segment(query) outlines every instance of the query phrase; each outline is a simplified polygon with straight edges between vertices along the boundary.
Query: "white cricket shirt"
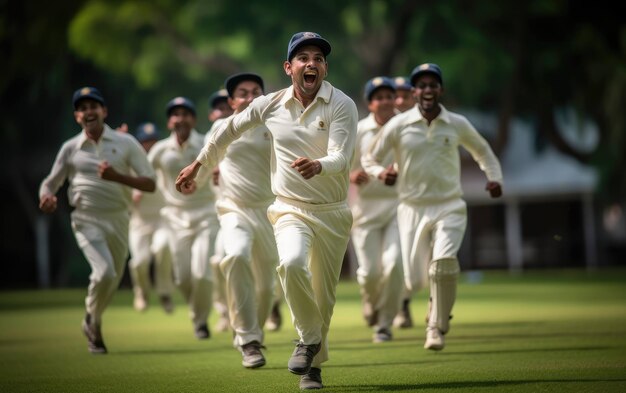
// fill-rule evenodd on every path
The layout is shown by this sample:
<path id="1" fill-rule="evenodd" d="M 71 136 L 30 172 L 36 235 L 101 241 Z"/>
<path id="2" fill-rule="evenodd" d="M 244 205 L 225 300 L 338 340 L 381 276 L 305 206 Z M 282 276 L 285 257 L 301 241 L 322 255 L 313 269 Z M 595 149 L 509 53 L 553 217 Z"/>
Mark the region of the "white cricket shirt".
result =
<path id="1" fill-rule="evenodd" d="M 118 172 L 125 175 L 133 175 L 155 179 L 155 174 L 146 157 L 145 151 L 133 136 L 115 131 L 105 124 L 103 134 L 97 142 L 90 139 L 85 134 L 84 130 L 64 143 L 58 153 L 50 173 L 41 183 L 39 193 L 40 197 L 46 194 L 54 195 L 68 178 L 69 182 L 68 195 L 70 205 L 80 210 L 90 210 L 100 212 L 115 212 L 129 210 L 131 205 L 132 188 L 117 182 L 104 180 L 98 175 L 98 167 L 101 162 L 106 161 Z"/>
<path id="2" fill-rule="evenodd" d="M 271 182 L 274 195 L 311 204 L 325 204 L 346 201 L 349 178 L 349 171 L 354 153 L 358 114 L 355 103 L 349 97 L 324 80 L 312 103 L 306 108 L 293 96 L 293 86 L 268 95 L 258 97 L 242 112 L 227 119 L 211 137 L 209 142 L 196 159 L 204 166 L 213 167 L 225 153 L 227 146 L 249 129 L 265 124 L 271 135 L 273 146 L 271 161 Z M 307 157 L 322 163 L 322 172 L 309 180 L 304 179 L 295 168 L 289 165 L 299 157 Z"/>
<path id="3" fill-rule="evenodd" d="M 353 185 L 356 191 L 351 206 L 354 218 L 354 225 L 360 225 L 373 220 L 378 220 L 382 218 L 394 217 L 398 202 L 396 186 L 388 186 L 376 178 L 370 178 L 369 182 L 359 185 Z M 361 163 L 361 156 L 367 153 L 381 129 L 383 127 L 376 122 L 374 114 L 370 113 L 367 117 L 359 121 L 356 142 L 356 152 L 354 161 L 352 166 L 352 170 L 357 170 L 362 168 Z M 393 163 L 393 152 L 389 151 L 381 163 L 384 168 Z"/>
<path id="4" fill-rule="evenodd" d="M 154 145 L 148 154 L 148 158 L 155 170 L 157 175 L 157 186 L 162 192 L 167 205 L 176 207 L 193 209 L 207 207 L 216 197 L 209 181 L 203 182 L 198 182 L 196 191 L 190 194 L 184 194 L 176 190 L 175 183 L 177 176 L 182 169 L 192 163 L 202 148 L 203 144 L 203 136 L 195 130 L 192 130 L 188 139 L 181 145 L 178 144 L 176 135 L 173 131 L 169 137 L 158 142 Z"/>
<path id="5" fill-rule="evenodd" d="M 464 116 L 448 111 L 441 105 L 441 113 L 429 125 L 417 107 L 395 116 L 382 128 L 380 137 L 362 159 L 362 165 L 369 174 L 376 177 L 385 169 L 382 165 L 389 151 L 393 151 L 394 157 L 399 166 L 397 185 L 400 200 L 415 203 L 437 203 L 461 197 L 459 146 L 463 146 L 471 155 L 486 175 L 488 180 L 502 183 L 502 174 L 499 162 L 487 142 L 476 130 Z"/>

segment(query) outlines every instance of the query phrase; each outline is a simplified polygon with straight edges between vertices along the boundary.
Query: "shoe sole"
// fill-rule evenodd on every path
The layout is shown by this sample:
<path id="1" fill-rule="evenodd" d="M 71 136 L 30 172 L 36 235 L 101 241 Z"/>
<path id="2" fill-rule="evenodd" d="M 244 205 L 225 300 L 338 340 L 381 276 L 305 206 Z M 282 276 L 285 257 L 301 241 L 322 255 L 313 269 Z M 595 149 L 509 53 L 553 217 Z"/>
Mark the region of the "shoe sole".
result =
<path id="1" fill-rule="evenodd" d="M 311 368 L 310 366 L 308 369 L 293 369 L 288 367 L 289 372 L 290 372 L 296 375 L 303 375 L 308 374 Z"/>
<path id="2" fill-rule="evenodd" d="M 242 362 L 243 367 L 251 369 L 259 368 L 265 365 L 266 363 L 266 361 L 264 360 L 262 361 L 257 362 L 253 363 L 250 363 Z"/>
<path id="3" fill-rule="evenodd" d="M 309 386 L 302 386 L 301 384 L 300 389 L 301 390 L 318 390 L 323 388 L 323 385 Z"/>

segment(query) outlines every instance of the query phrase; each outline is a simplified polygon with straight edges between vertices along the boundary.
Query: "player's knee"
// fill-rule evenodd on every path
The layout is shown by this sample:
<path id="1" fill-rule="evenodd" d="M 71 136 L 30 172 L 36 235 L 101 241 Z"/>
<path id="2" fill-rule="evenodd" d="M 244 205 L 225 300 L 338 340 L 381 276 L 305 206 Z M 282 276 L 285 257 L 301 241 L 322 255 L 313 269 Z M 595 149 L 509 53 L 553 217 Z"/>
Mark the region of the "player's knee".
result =
<path id="1" fill-rule="evenodd" d="M 441 258 L 443 259 L 434 260 L 430 262 L 428 273 L 430 278 L 438 280 L 439 279 L 455 279 L 459 275 L 460 271 L 460 266 L 457 258 Z"/>
<path id="2" fill-rule="evenodd" d="M 249 255 L 245 253 L 241 253 L 237 252 L 237 253 L 227 255 L 219 261 L 218 265 L 220 270 L 225 274 L 238 266 L 242 264 L 249 264 Z"/>
<path id="3" fill-rule="evenodd" d="M 366 271 L 360 270 L 357 272 L 359 284 L 365 285 L 379 282 L 381 278 L 381 274 L 376 270 L 372 270 Z"/>
<path id="4" fill-rule="evenodd" d="M 290 273 L 297 274 L 307 271 L 307 263 L 306 256 L 302 255 L 293 255 L 288 257 L 281 259 L 280 264 L 277 270 L 281 273 L 285 275 L 289 275 Z"/>

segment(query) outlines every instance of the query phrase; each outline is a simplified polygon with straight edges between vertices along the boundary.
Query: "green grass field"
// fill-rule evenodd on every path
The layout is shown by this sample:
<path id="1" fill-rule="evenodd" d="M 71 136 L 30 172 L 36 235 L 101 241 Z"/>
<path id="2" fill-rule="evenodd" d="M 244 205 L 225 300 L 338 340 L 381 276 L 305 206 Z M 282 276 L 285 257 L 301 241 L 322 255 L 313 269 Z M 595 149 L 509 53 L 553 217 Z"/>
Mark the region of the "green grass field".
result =
<path id="1" fill-rule="evenodd" d="M 326 392 L 494 392 L 626 392 L 626 269 L 612 269 L 593 272 L 581 270 L 537 271 L 514 275 L 504 272 L 485 272 L 480 282 L 470 282 L 466 274 L 462 275 L 450 333 L 443 352 L 433 353 L 423 349 L 426 294 L 420 294 L 411 302 L 417 328 L 394 331 L 394 341 L 382 344 L 371 344 L 371 332 L 362 322 L 357 284 L 341 281 L 330 335 L 331 359 L 322 370 Z M 289 373 L 286 368 L 296 334 L 288 320 L 280 332 L 266 334 L 267 365 L 261 369 L 247 370 L 240 365 L 241 355 L 231 346 L 231 333 L 214 333 L 210 340 L 200 342 L 194 338 L 186 308 L 177 296 L 177 309 L 173 315 L 166 315 L 154 301 L 147 313 L 139 314 L 131 308 L 131 290 L 121 289 L 105 315 L 103 329 L 109 354 L 104 356 L 89 355 L 80 329 L 85 289 L 0 292 L 0 392 L 263 392 L 274 393 L 298 391 L 298 377 Z M 288 309 L 283 305 L 283 314 L 288 316 Z"/>

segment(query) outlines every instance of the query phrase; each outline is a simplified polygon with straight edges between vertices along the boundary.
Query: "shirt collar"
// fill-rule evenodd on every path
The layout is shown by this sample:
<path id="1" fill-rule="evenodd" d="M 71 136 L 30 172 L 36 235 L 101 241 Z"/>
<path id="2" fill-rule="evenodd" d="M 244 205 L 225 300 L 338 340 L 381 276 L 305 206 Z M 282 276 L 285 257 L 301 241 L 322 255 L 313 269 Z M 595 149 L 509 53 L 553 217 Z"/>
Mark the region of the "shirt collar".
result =
<path id="1" fill-rule="evenodd" d="M 383 125 L 378 124 L 375 118 L 375 117 L 374 113 L 370 112 L 368 116 L 363 120 L 362 126 L 363 130 L 378 130 L 383 127 L 381 126 Z"/>
<path id="2" fill-rule="evenodd" d="M 115 134 L 116 131 L 112 130 L 106 123 L 103 125 L 104 129 L 99 141 L 94 142 L 98 143 L 103 140 L 111 140 L 114 138 Z M 81 146 L 88 141 L 92 140 L 88 138 L 86 133 L 83 128 L 81 132 L 79 140 L 79 145 Z"/>
<path id="3" fill-rule="evenodd" d="M 423 116 L 419 110 L 418 105 L 416 106 L 409 110 L 405 119 L 405 124 L 409 124 L 422 121 L 427 121 Z M 442 121 L 449 124 L 450 122 L 450 114 L 448 110 L 441 104 L 439 104 L 441 111 L 437 117 L 433 121 L 441 120 Z"/>
<path id="4" fill-rule="evenodd" d="M 330 101 L 332 92 L 332 85 L 328 82 L 324 80 L 321 85 L 316 95 L 311 104 L 315 103 L 318 99 L 322 99 L 327 105 Z M 286 105 L 290 102 L 298 101 L 294 95 L 294 88 L 292 84 L 287 90 L 281 101 L 281 104 Z"/>
<path id="5" fill-rule="evenodd" d="M 170 132 L 170 136 L 166 139 L 167 143 L 168 146 L 172 148 L 184 148 L 189 145 L 194 143 L 196 139 L 200 136 L 198 132 L 194 129 L 192 129 L 190 133 L 189 138 L 181 145 L 178 144 L 176 133 L 172 131 Z"/>

